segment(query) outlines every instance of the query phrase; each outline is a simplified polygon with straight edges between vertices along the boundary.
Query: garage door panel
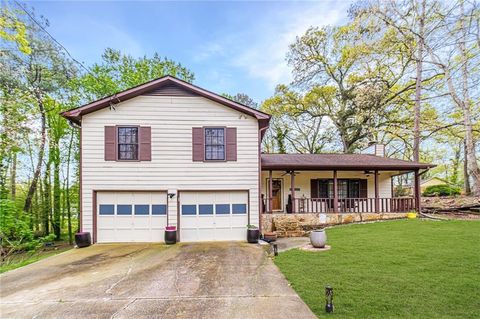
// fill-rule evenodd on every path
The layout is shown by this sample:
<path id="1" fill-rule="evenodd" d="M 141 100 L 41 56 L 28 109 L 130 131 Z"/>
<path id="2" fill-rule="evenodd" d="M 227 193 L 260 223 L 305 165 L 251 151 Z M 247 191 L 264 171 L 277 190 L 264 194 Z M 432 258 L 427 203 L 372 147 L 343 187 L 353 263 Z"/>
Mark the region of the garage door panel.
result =
<path id="1" fill-rule="evenodd" d="M 181 241 L 185 241 L 246 240 L 246 226 L 248 222 L 248 191 L 211 191 L 195 192 L 192 191 L 188 192 L 180 192 L 180 237 Z M 184 213 L 192 213 L 193 211 L 196 215 L 187 215 Z M 241 210 L 239 211 L 237 206 L 233 205 L 241 205 Z M 238 209 L 234 215 L 234 207 Z M 213 207 L 213 212 L 209 208 Z"/>
<path id="2" fill-rule="evenodd" d="M 197 224 L 197 217 L 195 216 L 181 216 L 181 227 L 186 229 L 189 228 L 196 228 Z"/>
<path id="3" fill-rule="evenodd" d="M 215 230 L 216 241 L 217 240 L 221 241 L 236 240 L 243 240 L 246 238 L 237 238 L 232 232 L 230 227 L 226 228 L 222 228 L 218 227 Z"/>
<path id="4" fill-rule="evenodd" d="M 215 219 L 215 224 L 216 228 L 230 228 L 232 224 L 232 217 L 229 215 L 225 216 L 221 215 L 222 216 L 217 215 Z"/>
<path id="5" fill-rule="evenodd" d="M 162 228 L 166 227 L 166 216 L 152 216 L 150 220 L 151 220 L 151 225 L 152 229 L 155 228 Z"/>
<path id="6" fill-rule="evenodd" d="M 132 241 L 137 242 L 150 242 L 151 240 L 149 229 L 148 228 L 146 229 L 134 229 L 131 234 L 132 234 Z"/>
<path id="7" fill-rule="evenodd" d="M 188 242 L 198 241 L 199 236 L 197 234 L 197 230 L 195 229 L 191 229 L 185 228 L 185 230 L 182 226 L 181 235 L 181 241 Z"/>
<path id="8" fill-rule="evenodd" d="M 135 193 L 133 194 L 132 203 L 135 204 L 145 204 L 150 203 L 152 195 L 151 193 Z"/>
<path id="9" fill-rule="evenodd" d="M 167 225 L 166 205 L 167 205 L 167 192 L 97 192 L 97 242 L 101 243 L 114 242 L 160 242 L 164 241 L 164 230 Z M 99 209 L 100 205 L 114 205 L 114 215 L 101 215 Z M 152 205 L 159 205 L 163 207 L 155 210 L 156 215 L 152 215 Z M 109 206 L 104 212 L 109 213 L 111 210 Z"/>
<path id="10" fill-rule="evenodd" d="M 212 241 L 212 230 L 210 229 L 204 229 L 200 228 L 198 230 L 197 228 L 197 233 L 198 239 L 195 241 Z"/>
<path id="11" fill-rule="evenodd" d="M 134 228 L 140 228 L 147 229 L 151 227 L 150 217 L 148 216 L 135 216 L 132 220 Z"/>
<path id="12" fill-rule="evenodd" d="M 124 193 L 116 193 L 115 196 L 115 203 L 120 204 L 130 205 L 133 204 L 133 198 L 134 198 L 132 193 L 128 193 L 126 192 Z"/>
<path id="13" fill-rule="evenodd" d="M 115 230 L 113 229 L 100 229 L 99 227 L 98 232 L 98 242 L 114 242 L 115 240 Z"/>
<path id="14" fill-rule="evenodd" d="M 242 222 L 246 221 L 246 215 L 232 215 L 230 219 L 231 221 L 232 226 L 237 225 L 238 225 Z M 245 224 L 244 226 L 245 228 L 247 224 Z"/>

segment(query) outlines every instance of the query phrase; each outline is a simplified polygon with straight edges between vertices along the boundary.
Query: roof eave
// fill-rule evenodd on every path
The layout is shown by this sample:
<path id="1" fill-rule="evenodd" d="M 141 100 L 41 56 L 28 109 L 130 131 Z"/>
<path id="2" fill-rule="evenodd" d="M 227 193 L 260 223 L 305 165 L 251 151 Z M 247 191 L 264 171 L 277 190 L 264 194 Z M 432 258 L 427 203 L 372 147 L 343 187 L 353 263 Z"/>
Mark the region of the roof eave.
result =
<path id="1" fill-rule="evenodd" d="M 429 164 L 423 164 L 408 166 L 397 166 L 393 165 L 389 166 L 359 165 L 343 165 L 339 166 L 331 165 L 318 165 L 278 164 L 262 164 L 262 170 L 320 170 L 336 170 L 343 171 L 341 170 L 356 171 L 370 170 L 389 171 L 413 171 L 419 169 L 429 169 L 436 166 Z"/>

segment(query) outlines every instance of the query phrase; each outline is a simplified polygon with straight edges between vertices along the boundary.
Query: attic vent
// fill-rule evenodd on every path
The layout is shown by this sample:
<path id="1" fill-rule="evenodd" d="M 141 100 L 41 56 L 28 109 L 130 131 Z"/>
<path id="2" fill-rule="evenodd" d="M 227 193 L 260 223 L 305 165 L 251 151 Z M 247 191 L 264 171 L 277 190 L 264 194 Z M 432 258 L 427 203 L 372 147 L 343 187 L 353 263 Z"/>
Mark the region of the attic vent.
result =
<path id="1" fill-rule="evenodd" d="M 200 96 L 197 94 L 192 92 L 178 86 L 174 85 L 167 85 L 153 90 L 149 92 L 143 94 L 143 95 L 150 96 L 167 96 L 186 97 L 193 97 Z"/>

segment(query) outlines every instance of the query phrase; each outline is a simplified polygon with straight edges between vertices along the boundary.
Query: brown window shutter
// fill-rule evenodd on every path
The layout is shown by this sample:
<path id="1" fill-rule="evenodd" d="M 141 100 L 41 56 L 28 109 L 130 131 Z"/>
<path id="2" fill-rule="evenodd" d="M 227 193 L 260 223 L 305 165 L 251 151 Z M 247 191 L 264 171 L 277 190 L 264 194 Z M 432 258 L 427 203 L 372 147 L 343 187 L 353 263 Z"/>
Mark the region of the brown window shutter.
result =
<path id="1" fill-rule="evenodd" d="M 311 189 L 311 198 L 318 198 L 318 180 L 316 179 L 311 179 L 310 183 Z"/>
<path id="2" fill-rule="evenodd" d="M 192 130 L 192 160 L 195 161 L 203 161 L 204 159 L 204 131 L 202 127 L 193 127 Z"/>
<path id="3" fill-rule="evenodd" d="M 229 161 L 236 161 L 237 159 L 237 128 L 226 128 L 226 160 Z"/>
<path id="4" fill-rule="evenodd" d="M 115 161 L 116 159 L 116 127 L 114 126 L 105 126 L 104 129 L 104 157 L 105 161 Z"/>
<path id="5" fill-rule="evenodd" d="M 150 127 L 143 126 L 139 128 L 139 137 L 140 141 L 139 150 L 139 160 L 142 161 L 151 161 L 151 127 Z"/>
<path id="6" fill-rule="evenodd" d="M 367 183 L 367 179 L 360 179 L 359 182 L 359 197 L 362 198 L 367 198 L 368 196 L 368 190 Z"/>

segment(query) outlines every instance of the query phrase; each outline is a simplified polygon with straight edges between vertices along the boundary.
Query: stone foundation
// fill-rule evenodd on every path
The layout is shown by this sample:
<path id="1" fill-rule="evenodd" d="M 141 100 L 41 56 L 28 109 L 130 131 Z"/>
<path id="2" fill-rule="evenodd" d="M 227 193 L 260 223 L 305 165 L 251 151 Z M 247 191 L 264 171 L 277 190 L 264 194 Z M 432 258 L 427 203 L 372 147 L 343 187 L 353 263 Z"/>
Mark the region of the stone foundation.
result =
<path id="1" fill-rule="evenodd" d="M 331 214 L 313 213 L 291 214 L 286 214 L 262 214 L 262 231 L 265 232 L 275 231 L 278 237 L 297 237 L 306 235 L 310 231 L 317 228 L 331 225 L 344 224 L 359 222 L 406 218 L 407 213 L 347 213 Z"/>

